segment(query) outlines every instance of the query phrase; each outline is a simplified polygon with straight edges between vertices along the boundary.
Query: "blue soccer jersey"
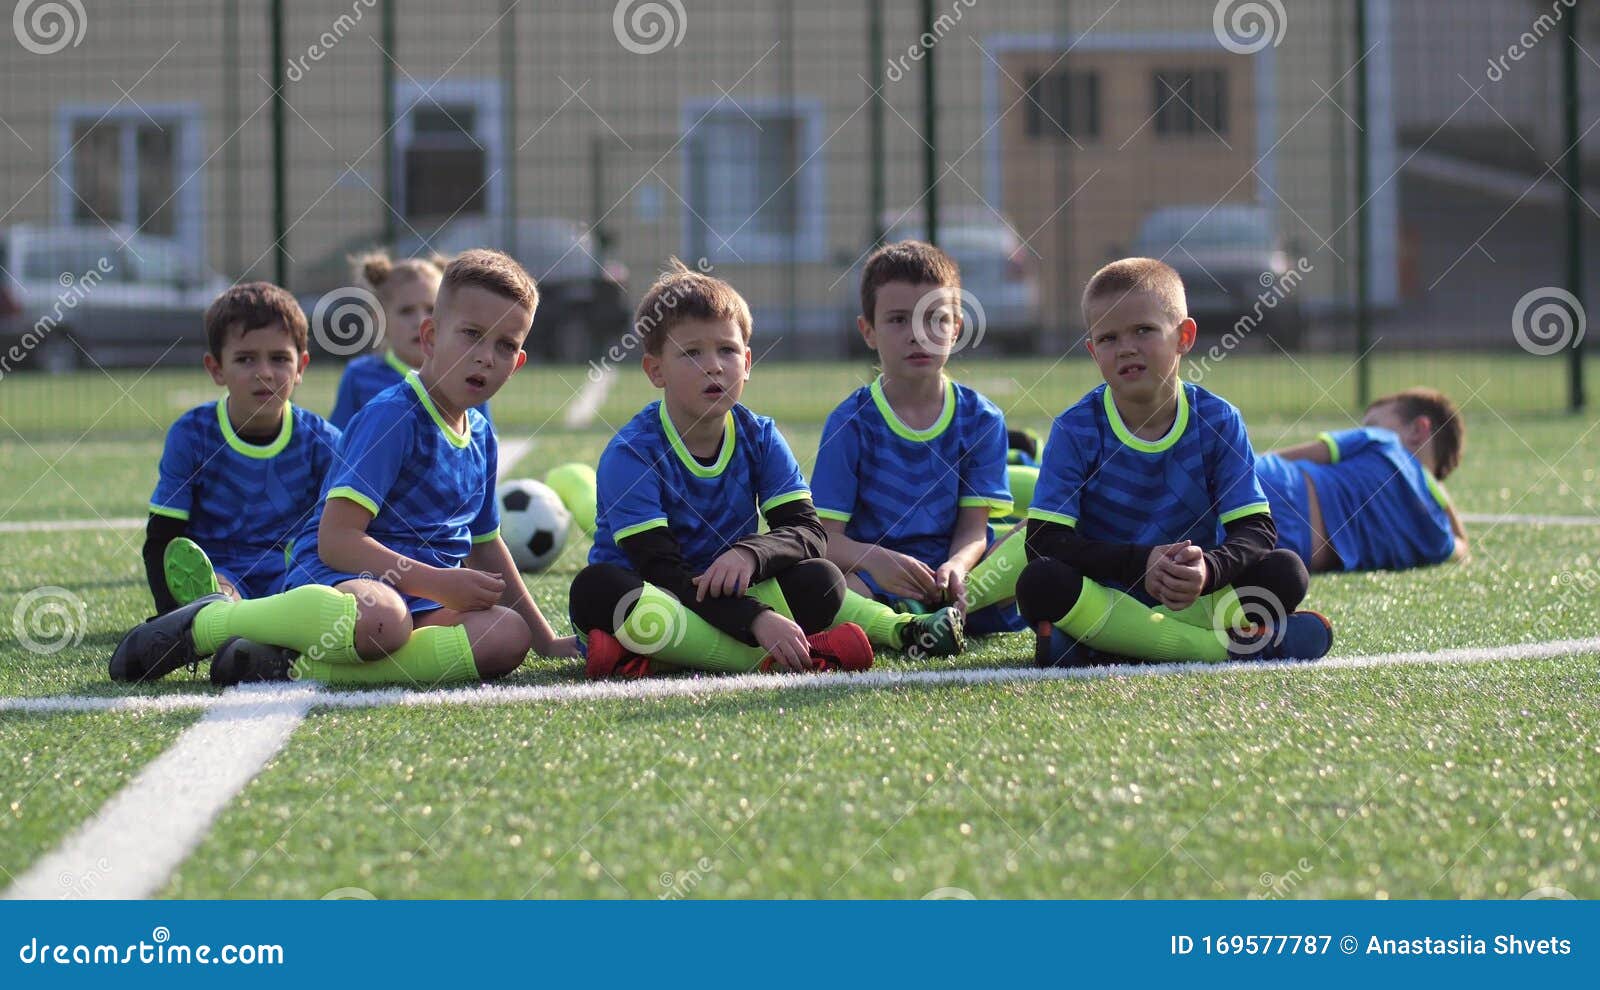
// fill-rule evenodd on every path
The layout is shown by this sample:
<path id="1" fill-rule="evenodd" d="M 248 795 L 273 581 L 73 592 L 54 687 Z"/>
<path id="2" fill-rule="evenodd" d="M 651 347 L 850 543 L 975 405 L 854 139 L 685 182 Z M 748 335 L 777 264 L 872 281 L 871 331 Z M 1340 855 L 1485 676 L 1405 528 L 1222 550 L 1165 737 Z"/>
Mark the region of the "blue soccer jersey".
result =
<path id="1" fill-rule="evenodd" d="M 1005 514 L 1013 504 L 1006 473 L 1008 442 L 1003 414 L 992 402 L 971 388 L 946 380 L 943 412 L 928 429 L 914 430 L 901 422 L 883 394 L 881 378 L 855 391 L 827 417 L 811 480 L 818 517 L 845 522 L 845 535 L 859 542 L 884 546 L 936 568 L 948 559 L 950 541 L 961 507 L 981 506 Z"/>
<path id="2" fill-rule="evenodd" d="M 773 421 L 737 404 L 726 416 L 724 435 L 715 463 L 704 466 L 687 451 L 660 400 L 646 406 L 618 431 L 602 453 L 597 471 L 598 516 L 589 562 L 633 566 L 617 542 L 653 528 L 666 527 L 678 544 L 689 567 L 699 574 L 736 542 L 758 532 L 759 515 L 790 502 L 810 498 L 810 492 L 790 448 Z"/>
<path id="3" fill-rule="evenodd" d="M 1279 545 L 1292 550 L 1309 563 L 1312 554 L 1307 481 L 1314 487 L 1328 537 L 1346 570 L 1397 569 L 1443 562 L 1455 551 L 1446 492 L 1392 431 L 1371 426 L 1320 434 L 1330 453 L 1331 464 L 1286 460 L 1270 453 L 1257 459 L 1257 473 L 1279 524 Z"/>
<path id="4" fill-rule="evenodd" d="M 1229 402 L 1190 382 L 1181 385 L 1176 418 L 1166 437 L 1151 442 L 1139 438 L 1123 423 L 1107 385 L 1097 387 L 1055 419 L 1042 462 L 1029 517 L 1073 526 L 1087 539 L 1150 546 L 1188 540 L 1204 548 L 1215 548 L 1224 540 L 1223 524 L 1252 514 L 1269 512 L 1269 503 L 1257 480 L 1252 451 L 1241 415 Z"/>
<path id="5" fill-rule="evenodd" d="M 317 414 L 288 404 L 277 438 L 265 445 L 250 444 L 238 437 L 229 421 L 225 398 L 189 410 L 169 428 L 159 468 L 159 478 L 148 508 L 152 513 L 186 521 L 186 535 L 202 547 L 219 572 L 248 598 L 276 593 L 284 571 L 286 546 L 313 510 L 340 443 L 340 432 Z"/>
<path id="6" fill-rule="evenodd" d="M 328 420 L 341 429 L 346 428 L 354 414 L 375 396 L 403 380 L 411 370 L 391 349 L 380 354 L 374 353 L 360 356 L 347 363 L 338 385 L 335 404 Z M 487 402 L 477 407 L 487 420 L 489 416 L 489 407 Z"/>
<path id="7" fill-rule="evenodd" d="M 444 422 L 415 372 L 409 372 L 403 382 L 377 395 L 356 414 L 345 433 L 339 461 L 327 477 L 320 502 L 295 541 L 289 584 L 334 584 L 359 576 L 332 568 L 318 556 L 316 542 L 324 505 L 328 499 L 341 498 L 356 502 L 374 514 L 365 532 L 390 550 L 421 563 L 444 568 L 460 566 L 474 545 L 496 538 L 499 524 L 495 485 L 498 467 L 496 438 L 486 419 L 475 409 L 467 410 L 467 433 L 458 433 Z M 435 607 L 436 603 L 410 597 L 407 602 L 413 611 Z"/>

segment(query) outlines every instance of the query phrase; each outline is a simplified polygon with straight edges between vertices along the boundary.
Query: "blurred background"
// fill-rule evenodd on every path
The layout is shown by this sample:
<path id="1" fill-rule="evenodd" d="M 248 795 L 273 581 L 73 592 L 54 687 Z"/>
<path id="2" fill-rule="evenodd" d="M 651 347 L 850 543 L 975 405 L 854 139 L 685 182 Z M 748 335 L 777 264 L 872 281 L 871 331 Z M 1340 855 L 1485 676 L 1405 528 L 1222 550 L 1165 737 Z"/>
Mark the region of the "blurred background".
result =
<path id="1" fill-rule="evenodd" d="M 853 327 L 861 262 L 876 243 L 913 236 L 935 240 L 960 261 L 976 333 L 957 362 L 1003 361 L 1088 384 L 1077 295 L 1096 267 L 1126 253 L 1162 257 L 1182 271 L 1202 334 L 1188 371 L 1195 379 L 1234 353 L 1252 356 L 1228 381 L 1231 399 L 1357 407 L 1383 385 L 1430 383 L 1467 398 L 1489 384 L 1499 408 L 1560 411 L 1583 403 L 1584 302 L 1596 299 L 1600 214 L 1587 197 L 1600 115 L 1600 21 L 1561 0 L 1221 0 L 539 0 L 124 0 L 19 0 L 0 52 L 0 374 L 31 379 L 32 389 L 0 388 L 0 415 L 18 434 L 61 427 L 61 402 L 91 405 L 96 424 L 148 428 L 149 412 L 102 401 L 177 366 L 198 391 L 202 309 L 230 281 L 262 278 L 286 283 L 313 316 L 319 366 L 330 374 L 359 347 L 383 345 L 336 326 L 353 253 L 379 245 L 404 255 L 488 245 L 513 252 L 545 289 L 530 350 L 576 393 L 608 363 L 631 364 L 630 310 L 669 255 L 730 280 L 752 303 L 759 360 L 796 363 L 783 380 L 803 389 L 809 367 L 844 362 L 871 371 Z"/>

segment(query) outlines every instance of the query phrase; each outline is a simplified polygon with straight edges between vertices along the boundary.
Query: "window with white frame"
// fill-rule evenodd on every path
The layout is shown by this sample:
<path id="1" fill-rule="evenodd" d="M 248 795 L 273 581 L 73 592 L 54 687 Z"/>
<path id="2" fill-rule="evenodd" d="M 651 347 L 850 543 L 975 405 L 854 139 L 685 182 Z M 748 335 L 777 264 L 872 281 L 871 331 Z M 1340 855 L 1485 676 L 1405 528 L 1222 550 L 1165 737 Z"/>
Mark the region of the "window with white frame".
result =
<path id="1" fill-rule="evenodd" d="M 398 201 L 392 205 L 407 222 L 426 235 L 427 228 L 457 217 L 498 215 L 504 207 L 503 125 L 498 81 L 450 80 L 422 86 L 408 80 L 397 85 L 396 151 L 398 170 Z"/>
<path id="2" fill-rule="evenodd" d="M 686 255 L 724 262 L 739 261 L 824 260 L 823 156 L 818 154 L 822 125 L 821 107 L 810 104 L 735 105 L 727 100 L 711 108 L 689 108 L 687 125 L 692 128 L 684 139 L 686 179 L 684 221 Z"/>
<path id="3" fill-rule="evenodd" d="M 56 206 L 56 222 L 68 225 L 109 225 L 184 242 L 198 251 L 203 233 L 199 109 L 191 107 L 149 106 L 141 107 L 66 107 L 58 115 L 62 186 Z"/>

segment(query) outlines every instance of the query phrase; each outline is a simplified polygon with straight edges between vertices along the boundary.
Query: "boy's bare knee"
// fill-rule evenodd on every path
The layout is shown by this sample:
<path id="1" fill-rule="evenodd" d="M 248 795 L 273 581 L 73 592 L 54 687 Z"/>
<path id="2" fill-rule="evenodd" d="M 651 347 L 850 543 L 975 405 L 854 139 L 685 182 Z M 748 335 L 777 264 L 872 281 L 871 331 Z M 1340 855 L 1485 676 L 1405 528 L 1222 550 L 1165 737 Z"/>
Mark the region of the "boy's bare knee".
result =
<path id="1" fill-rule="evenodd" d="M 397 651 L 410 639 L 413 629 L 410 613 L 398 592 L 378 582 L 364 582 L 360 589 L 351 589 L 358 601 L 358 608 L 354 639 L 357 652 L 363 659 L 377 659 Z"/>
<path id="2" fill-rule="evenodd" d="M 472 646 L 474 662 L 481 677 L 487 681 L 508 675 L 520 667 L 532 648 L 532 633 L 519 614 L 507 608 L 497 606 L 487 611 L 489 615 L 477 630 L 469 628 L 469 638 Z"/>

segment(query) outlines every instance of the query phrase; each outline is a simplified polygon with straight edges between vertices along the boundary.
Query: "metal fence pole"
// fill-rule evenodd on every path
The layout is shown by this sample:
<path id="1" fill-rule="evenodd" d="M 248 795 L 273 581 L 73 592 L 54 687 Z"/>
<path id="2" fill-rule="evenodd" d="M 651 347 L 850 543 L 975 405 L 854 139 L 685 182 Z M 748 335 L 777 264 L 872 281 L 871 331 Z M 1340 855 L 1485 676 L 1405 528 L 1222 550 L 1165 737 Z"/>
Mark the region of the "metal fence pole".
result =
<path id="1" fill-rule="evenodd" d="M 287 287 L 289 258 L 285 241 L 287 236 L 287 182 L 285 68 L 285 14 L 283 0 L 272 0 L 270 8 L 271 26 L 270 35 L 273 95 L 271 120 L 272 134 L 273 190 L 274 278 L 278 285 Z"/>
<path id="2" fill-rule="evenodd" d="M 925 194 L 924 199 L 926 236 L 929 243 L 938 245 L 938 223 L 939 217 L 937 187 L 938 173 L 937 105 L 934 45 L 921 43 L 921 38 L 932 38 L 935 25 L 933 0 L 922 0 L 921 7 L 923 33 L 917 41 L 923 57 L 923 110 Z"/>
<path id="3" fill-rule="evenodd" d="M 883 228 L 883 218 L 886 208 L 886 169 L 884 131 L 885 127 L 883 87 L 885 83 L 883 0 L 870 0 L 868 11 L 868 75 L 873 91 L 869 109 L 869 206 L 871 213 L 869 228 L 874 246 L 882 243 L 886 232 Z"/>
<path id="4" fill-rule="evenodd" d="M 1584 250 L 1582 184 L 1582 155 L 1579 116 L 1581 97 L 1578 74 L 1578 9 L 1575 4 L 1567 12 L 1565 22 L 1565 42 L 1563 50 L 1563 104 L 1564 144 L 1567 150 L 1564 168 L 1566 187 L 1566 286 L 1578 303 L 1578 326 L 1583 326 Z M 1577 335 L 1569 352 L 1569 408 L 1575 412 L 1585 407 L 1583 372 L 1582 337 Z"/>
<path id="5" fill-rule="evenodd" d="M 516 28 L 516 7 L 519 0 L 503 0 L 501 32 L 501 71 L 503 82 L 504 147 L 515 147 L 517 120 L 517 81 L 518 43 Z M 517 249 L 517 227 L 518 205 L 516 156 L 514 152 L 507 155 L 502 164 L 505 169 L 506 206 L 502 234 L 505 251 L 515 256 Z M 490 169 L 501 167 L 491 162 Z"/>
<path id="6" fill-rule="evenodd" d="M 1371 399 L 1370 339 L 1371 331 L 1370 295 L 1371 291 L 1371 220 L 1368 204 L 1371 182 L 1369 155 L 1369 133 L 1370 129 L 1368 61 L 1363 57 L 1368 48 L 1367 0 L 1355 0 L 1355 34 L 1357 57 L 1363 59 L 1356 73 L 1357 130 L 1356 139 L 1357 264 L 1356 333 L 1358 406 L 1364 409 Z"/>
<path id="7" fill-rule="evenodd" d="M 396 147 L 394 134 L 397 113 L 395 63 L 398 57 L 395 5 L 394 0 L 383 0 L 380 16 L 380 28 L 382 53 L 381 70 L 382 137 L 384 203 L 383 228 L 384 243 L 392 250 L 398 239 L 398 207 L 399 179 L 396 161 Z"/>

